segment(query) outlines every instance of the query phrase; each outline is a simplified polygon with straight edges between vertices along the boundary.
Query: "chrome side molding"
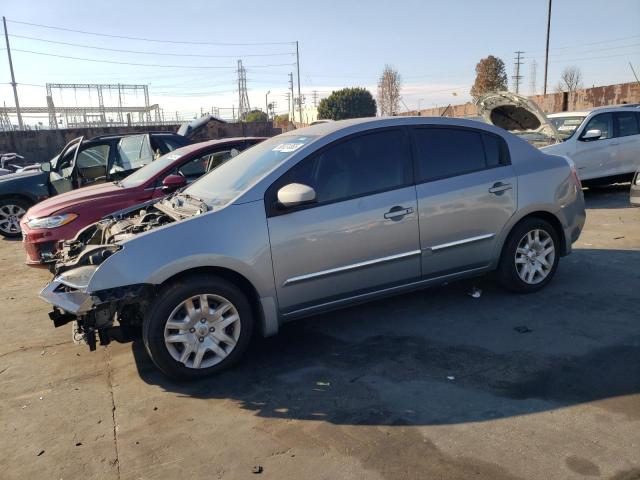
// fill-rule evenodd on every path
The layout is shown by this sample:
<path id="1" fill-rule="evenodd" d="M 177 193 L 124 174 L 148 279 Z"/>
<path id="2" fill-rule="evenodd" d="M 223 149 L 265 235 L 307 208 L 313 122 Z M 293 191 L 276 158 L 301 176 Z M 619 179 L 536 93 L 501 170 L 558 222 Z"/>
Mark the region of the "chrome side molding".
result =
<path id="1" fill-rule="evenodd" d="M 430 250 L 435 252 L 441 250 L 452 247 L 470 243 L 488 239 L 495 237 L 495 233 L 486 234 L 467 238 L 430 247 Z"/>
<path id="2" fill-rule="evenodd" d="M 373 265 L 397 260 L 413 256 L 421 255 L 421 250 L 415 250 L 411 251 L 374 259 L 352 264 L 312 273 L 302 275 L 289 278 L 283 283 L 283 286 L 287 286 L 293 284 L 313 279 L 353 270 Z"/>

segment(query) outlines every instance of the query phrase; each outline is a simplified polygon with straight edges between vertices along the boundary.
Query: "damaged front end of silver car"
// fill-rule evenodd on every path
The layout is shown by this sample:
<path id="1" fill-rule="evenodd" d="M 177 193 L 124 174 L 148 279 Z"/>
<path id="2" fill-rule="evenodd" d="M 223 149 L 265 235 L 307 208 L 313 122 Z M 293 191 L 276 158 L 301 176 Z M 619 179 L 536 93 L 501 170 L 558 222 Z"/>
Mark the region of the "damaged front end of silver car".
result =
<path id="1" fill-rule="evenodd" d="M 56 328 L 73 322 L 74 341 L 83 341 L 94 351 L 97 344 L 106 345 L 112 340 L 123 342 L 132 340 L 139 332 L 148 301 L 155 293 L 155 288 L 149 284 L 124 285 L 104 290 L 92 291 L 90 287 L 92 278 L 99 273 L 100 265 L 126 246 L 127 240 L 139 234 L 206 211 L 206 205 L 187 196 L 176 195 L 162 200 L 156 200 L 117 212 L 81 230 L 73 240 L 63 242 L 50 269 L 54 275 L 53 280 L 40 292 L 40 298 L 54 307 L 49 315 Z"/>

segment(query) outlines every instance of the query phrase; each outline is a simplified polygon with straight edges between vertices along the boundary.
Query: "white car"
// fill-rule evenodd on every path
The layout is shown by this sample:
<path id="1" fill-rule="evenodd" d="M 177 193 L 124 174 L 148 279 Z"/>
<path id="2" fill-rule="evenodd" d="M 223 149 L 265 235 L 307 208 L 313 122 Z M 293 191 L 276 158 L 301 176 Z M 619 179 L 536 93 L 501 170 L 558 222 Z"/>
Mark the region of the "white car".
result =
<path id="1" fill-rule="evenodd" d="M 496 92 L 484 96 L 477 103 L 479 112 L 487 122 L 506 129 L 535 145 L 548 154 L 560 155 L 570 157 L 577 167 L 579 178 L 587 185 L 607 184 L 630 181 L 640 164 L 640 107 L 636 105 L 627 105 L 595 108 L 587 111 L 557 113 L 545 115 L 534 102 L 524 97 L 508 92 Z"/>
<path id="2" fill-rule="evenodd" d="M 617 106 L 615 107 L 601 107 L 582 112 L 566 112 L 548 115 L 549 121 L 554 124 L 563 140 L 560 144 L 552 145 L 544 148 L 545 153 L 569 156 L 576 165 L 580 179 L 587 184 L 604 184 L 630 181 L 640 163 L 640 109 L 636 106 Z"/>

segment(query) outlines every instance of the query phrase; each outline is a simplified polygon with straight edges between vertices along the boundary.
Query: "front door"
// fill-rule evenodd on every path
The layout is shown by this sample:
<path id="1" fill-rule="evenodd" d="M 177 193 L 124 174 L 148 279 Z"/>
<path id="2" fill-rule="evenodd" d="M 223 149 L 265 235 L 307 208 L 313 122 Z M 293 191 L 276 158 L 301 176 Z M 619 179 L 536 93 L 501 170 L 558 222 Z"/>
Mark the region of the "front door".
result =
<path id="1" fill-rule="evenodd" d="M 500 136 L 478 130 L 463 128 L 418 127 L 413 130 L 416 153 L 417 194 L 422 261 L 422 275 L 427 278 L 488 266 L 495 255 L 497 238 L 517 207 L 517 180 L 509 160 L 507 145 Z"/>
<path id="2" fill-rule="evenodd" d="M 575 152 L 570 156 L 576 165 L 579 175 L 582 180 L 586 180 L 608 176 L 614 174 L 617 169 L 618 157 L 618 139 L 614 138 L 613 131 L 613 119 L 611 113 L 602 113 L 595 116 L 588 120 L 575 142 Z M 586 132 L 594 129 L 599 129 L 602 133 L 601 137 L 597 139 L 586 139 L 582 138 Z"/>
<path id="3" fill-rule="evenodd" d="M 285 313 L 336 301 L 386 287 L 408 282 L 420 278 L 420 253 L 415 189 L 413 185 L 407 131 L 401 128 L 381 130 L 340 140 L 303 160 L 272 185 L 265 198 L 275 280 L 280 309 Z M 277 190 L 290 183 L 300 183 L 313 187 L 316 192 L 316 203 L 288 210 L 277 205 Z"/>
<path id="4" fill-rule="evenodd" d="M 75 162 L 77 155 L 84 138 L 82 136 L 66 144 L 60 154 L 53 169 L 49 175 L 52 196 L 70 191 L 74 188 L 73 177 Z"/>

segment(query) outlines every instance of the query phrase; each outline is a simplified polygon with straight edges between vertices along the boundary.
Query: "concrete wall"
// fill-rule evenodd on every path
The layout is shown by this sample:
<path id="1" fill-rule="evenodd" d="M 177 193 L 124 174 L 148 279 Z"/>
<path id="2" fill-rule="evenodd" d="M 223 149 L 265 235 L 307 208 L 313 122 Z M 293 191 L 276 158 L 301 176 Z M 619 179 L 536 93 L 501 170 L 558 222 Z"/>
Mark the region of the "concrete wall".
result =
<path id="1" fill-rule="evenodd" d="M 551 113 L 565 111 L 578 111 L 600 106 L 616 105 L 626 103 L 640 103 L 640 83 L 628 83 L 582 89 L 572 93 L 561 92 L 544 95 L 538 95 L 530 97 L 545 113 Z M 477 111 L 473 102 L 460 105 L 452 105 L 446 110 L 446 106 L 421 110 L 420 115 L 425 116 L 439 116 L 460 117 L 477 116 Z M 417 115 L 417 111 L 413 111 L 402 115 Z"/>
<path id="2" fill-rule="evenodd" d="M 37 162 L 48 160 L 57 154 L 69 141 L 82 135 L 87 138 L 91 138 L 100 135 L 122 133 L 143 133 L 151 131 L 177 131 L 180 125 L 163 125 L 161 126 L 104 127 L 79 128 L 52 130 L 35 130 L 4 132 L 0 132 L 0 153 L 9 152 L 16 152 L 25 157 L 28 161 Z M 270 122 L 240 123 L 228 123 L 210 122 L 207 126 L 196 134 L 193 141 L 201 141 L 219 138 L 242 136 L 271 136 L 281 133 L 281 129 L 273 127 Z"/>

